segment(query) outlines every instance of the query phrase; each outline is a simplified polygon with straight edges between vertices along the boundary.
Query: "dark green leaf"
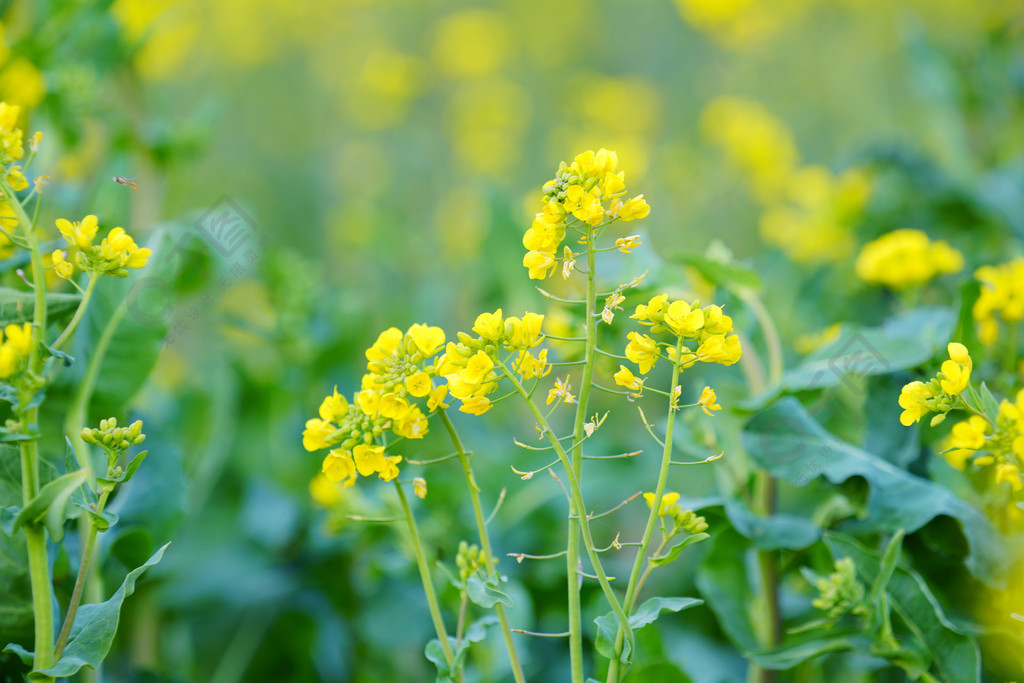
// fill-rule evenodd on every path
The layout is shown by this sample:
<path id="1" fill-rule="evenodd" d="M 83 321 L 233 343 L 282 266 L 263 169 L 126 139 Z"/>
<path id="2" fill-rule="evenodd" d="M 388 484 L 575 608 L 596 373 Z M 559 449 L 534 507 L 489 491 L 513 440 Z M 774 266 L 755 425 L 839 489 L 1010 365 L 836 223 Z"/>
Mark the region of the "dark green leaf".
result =
<path id="1" fill-rule="evenodd" d="M 734 500 L 725 503 L 725 510 L 735 529 L 752 541 L 753 545 L 759 549 L 770 550 L 784 548 L 794 550 L 799 550 L 810 546 L 820 538 L 820 528 L 811 520 L 797 515 L 780 513 L 765 517 L 756 516 L 744 501 Z"/>
<path id="2" fill-rule="evenodd" d="M 36 673 L 56 677 L 67 677 L 73 675 L 86 666 L 96 669 L 107 655 L 117 630 L 122 605 L 125 599 L 134 592 L 136 581 L 150 567 L 160 562 L 169 543 L 162 547 L 141 566 L 128 573 L 122 584 L 112 597 L 103 603 L 82 605 L 79 609 L 74 622 L 67 645 L 59 660 L 49 669 Z"/>
<path id="3" fill-rule="evenodd" d="M 120 476 L 108 478 L 100 477 L 96 478 L 98 482 L 109 484 L 116 484 L 125 482 L 130 480 L 147 455 L 149 451 L 142 451 L 132 458 Z"/>
<path id="4" fill-rule="evenodd" d="M 701 599 L 685 597 L 664 598 L 660 597 L 653 597 L 641 604 L 629 617 L 630 626 L 634 632 L 655 621 L 663 610 L 676 612 L 705 603 Z M 596 641 L 596 648 L 600 654 L 610 660 L 615 658 L 614 647 L 620 623 L 614 612 L 610 612 L 595 619 L 598 629 Z M 628 641 L 624 640 L 620 661 L 629 663 L 631 655 L 631 649 Z"/>
<path id="5" fill-rule="evenodd" d="M 742 435 L 744 447 L 754 460 L 773 476 L 801 486 L 820 474 L 833 483 L 845 482 L 852 477 L 863 477 L 870 486 L 866 518 L 856 523 L 856 528 L 868 531 L 894 532 L 901 528 L 914 532 L 939 515 L 948 515 L 959 521 L 970 547 L 966 563 L 969 570 L 980 578 L 993 579 L 1005 571 L 1002 559 L 1005 553 L 1004 543 L 989 521 L 979 512 L 941 485 L 913 475 L 830 434 L 794 398 L 785 398 L 749 421 Z"/>
<path id="6" fill-rule="evenodd" d="M 85 482 L 88 472 L 84 470 L 78 470 L 61 476 L 42 487 L 37 495 L 18 514 L 13 523 L 13 530 L 17 531 L 22 525 L 43 522 L 54 541 L 60 541 L 63 537 L 64 524 L 66 519 L 66 507 L 74 491 Z"/>
<path id="7" fill-rule="evenodd" d="M 715 615 L 723 631 L 742 653 L 750 653 L 760 649 L 751 620 L 750 611 L 755 600 L 746 570 L 746 556 L 751 547 L 749 541 L 734 530 L 728 529 L 716 535 L 712 542 L 711 549 L 698 569 L 696 584 L 701 594 Z"/>
<path id="8" fill-rule="evenodd" d="M 867 651 L 871 643 L 854 629 L 836 630 L 825 633 L 819 632 L 800 638 L 790 639 L 782 646 L 774 650 L 752 654 L 752 659 L 763 668 L 771 670 L 788 670 L 804 662 L 832 652 L 857 651 Z"/>

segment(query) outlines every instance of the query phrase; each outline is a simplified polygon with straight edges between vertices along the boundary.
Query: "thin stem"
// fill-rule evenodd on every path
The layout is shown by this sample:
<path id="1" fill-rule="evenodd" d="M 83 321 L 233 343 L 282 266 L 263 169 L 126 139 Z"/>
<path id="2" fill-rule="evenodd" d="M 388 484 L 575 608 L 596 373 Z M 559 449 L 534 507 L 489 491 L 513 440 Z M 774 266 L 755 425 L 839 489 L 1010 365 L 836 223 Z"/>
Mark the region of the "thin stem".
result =
<path id="1" fill-rule="evenodd" d="M 673 432 L 676 413 L 670 397 L 662 458 L 650 512 L 639 549 L 636 555 L 627 586 L 624 603 L 627 614 L 631 611 L 636 599 L 638 583 L 646 557 L 651 538 L 660 516 L 661 504 L 670 468 L 673 444 Z M 624 633 L 620 627 L 616 637 L 615 648 L 616 656 L 611 660 L 606 680 L 610 683 L 616 683 L 628 672 L 628 666 L 623 667 L 620 673 L 620 657 L 624 644 Z M 673 366 L 669 395 L 673 395 L 679 382 L 680 368 L 677 361 Z M 678 337 L 676 342 L 674 358 L 681 357 L 682 338 Z"/>
<path id="2" fill-rule="evenodd" d="M 95 286 L 98 280 L 97 276 L 89 274 L 89 280 L 78 307 L 72 319 L 64 330 L 51 346 L 52 349 L 57 350 L 72 336 L 80 322 L 89 303 Z"/>
<path id="3" fill-rule="evenodd" d="M 488 575 L 496 571 L 486 521 L 483 514 L 478 488 L 473 473 L 470 459 L 455 428 L 444 409 L 439 409 L 437 412 L 449 435 L 464 470 L 469 490 L 480 542 Z M 495 608 L 503 634 L 514 678 L 517 683 L 524 683 L 525 679 L 503 605 L 496 602 Z"/>
<path id="4" fill-rule="evenodd" d="M 52 591 L 44 528 L 36 523 L 25 527 L 35 626 L 35 656 L 33 668 L 38 671 L 50 668 L 53 664 L 54 623 L 52 605 Z M 42 369 L 41 343 L 47 321 L 45 272 L 39 247 L 34 232 L 34 223 L 27 215 L 19 199 L 6 182 L 0 182 L 0 189 L 5 199 L 14 211 L 30 253 L 35 308 L 33 312 L 32 343 L 27 372 L 39 376 Z M 21 442 L 21 456 L 23 501 L 26 506 L 38 493 L 40 484 L 38 443 L 34 438 Z M 38 423 L 38 405 L 19 414 L 23 430 Z M 51 681 L 48 676 L 40 680 Z"/>
<path id="5" fill-rule="evenodd" d="M 81 599 L 88 574 L 98 531 L 97 525 L 91 515 L 87 515 L 89 527 L 83 547 L 79 570 L 64 622 L 55 647 L 55 659 L 59 659 L 67 643 Z M 112 489 L 104 487 L 95 508 L 96 514 L 102 514 L 104 508 Z"/>
<path id="6" fill-rule="evenodd" d="M 757 319 L 762 331 L 768 353 L 769 374 L 768 381 L 770 385 L 775 385 L 781 380 L 784 368 L 781 341 L 780 335 L 772 317 L 761 300 L 752 290 L 740 289 L 737 293 L 740 299 L 748 305 Z"/>
<path id="7" fill-rule="evenodd" d="M 435 629 L 437 635 L 449 669 L 453 667 L 454 657 L 443 620 L 440 612 L 440 608 L 414 518 L 403 490 L 400 483 L 394 479 L 395 489 L 409 530 L 422 584 Z"/>
<path id="8" fill-rule="evenodd" d="M 526 401 L 528 408 L 554 448 L 560 459 L 568 477 L 570 486 L 567 492 L 570 503 L 570 512 L 575 515 L 575 510 L 586 510 L 578 480 L 572 469 L 569 456 L 534 402 L 529 399 L 525 389 L 514 374 L 503 364 L 499 364 L 506 378 L 511 382 L 518 392 Z M 622 606 L 611 587 L 596 549 L 588 521 L 584 516 L 575 518 L 585 541 L 585 548 L 592 563 L 604 595 L 620 623 L 627 629 L 626 636 L 632 645 L 633 639 L 632 629 L 628 625 L 628 618 L 623 610 Z M 578 566 L 573 574 L 578 576 Z M 570 612 L 570 624 L 574 615 Z"/>

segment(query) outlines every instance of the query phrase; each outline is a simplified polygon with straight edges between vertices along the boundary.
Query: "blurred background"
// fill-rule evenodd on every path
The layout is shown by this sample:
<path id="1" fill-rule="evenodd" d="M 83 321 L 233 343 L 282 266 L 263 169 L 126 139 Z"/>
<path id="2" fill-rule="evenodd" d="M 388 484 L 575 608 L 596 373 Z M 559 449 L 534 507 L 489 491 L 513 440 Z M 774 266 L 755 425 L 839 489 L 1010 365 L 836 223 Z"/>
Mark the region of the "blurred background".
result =
<path id="1" fill-rule="evenodd" d="M 558 163 L 585 149 L 615 149 L 631 192 L 645 194 L 652 216 L 637 224 L 645 246 L 618 261 L 623 283 L 645 270 L 685 291 L 707 291 L 672 258 L 682 252 L 729 252 L 760 270 L 768 306 L 789 341 L 849 318 L 876 325 L 892 305 L 887 293 L 857 281 L 853 266 L 858 246 L 894 228 L 916 227 L 969 253 L 966 270 L 1019 253 L 1024 230 L 1024 14 L 1018 1 L 732 0 L 439 2 L 435 0 L 40 0 L 0 2 L 0 99 L 22 107 L 26 131 L 45 133 L 34 173 L 50 175 L 39 225 L 92 213 L 159 247 L 150 272 L 105 295 L 133 297 L 124 337 L 107 361 L 91 420 L 113 414 L 144 418 L 151 456 L 114 506 L 122 521 L 102 541 L 108 587 L 169 539 L 172 548 L 130 599 L 105 679 L 131 681 L 341 681 L 432 680 L 422 649 L 432 635 L 413 564 L 398 529 L 347 519 L 346 514 L 389 515 L 389 493 L 372 484 L 344 491 L 309 487 L 321 459 L 301 449 L 301 428 L 333 386 L 350 394 L 364 370 L 363 351 L 385 327 L 429 321 L 453 335 L 485 310 L 540 310 L 571 330 L 573 322 L 537 294 L 522 265 L 522 236 Z M 508 435 L 533 429 L 521 411 L 509 409 L 478 419 L 460 419 L 490 502 L 502 487 L 509 493 L 492 529 L 498 552 L 552 552 L 563 546 L 564 503 L 550 479 L 523 482 L 507 468 L 521 457 Z M 642 681 L 702 680 L 695 657 L 742 676 L 743 661 L 719 639 L 710 611 L 693 610 L 687 626 L 667 625 Z M 448 564 L 473 527 L 460 473 L 449 462 L 429 470 L 430 495 L 417 505 L 423 534 Z M 503 560 L 520 627 L 559 632 L 565 621 L 563 565 Z M 648 485 L 621 465 L 597 472 L 589 483 L 604 508 Z M 527 670 L 549 672 L 536 680 L 565 680 L 560 642 L 530 640 Z M 502 680 L 506 665 L 496 638 L 473 657 L 485 680 Z M 713 474 L 696 470 L 675 486 L 693 499 L 716 494 Z M 635 423 L 601 433 L 609 453 L 629 449 L 637 438 Z M 238 244 L 219 243 L 214 224 L 226 215 L 244 230 Z M 684 567 L 661 581 L 677 594 L 693 593 L 691 572 Z M 54 578 L 69 590 L 75 571 L 57 557 Z M 443 455 L 446 445 L 428 438 L 415 458 Z M 99 323 L 75 343 L 88 350 Z M 722 374 L 720 396 L 741 379 Z M 113 175 L 129 178 L 139 190 L 112 182 Z"/>

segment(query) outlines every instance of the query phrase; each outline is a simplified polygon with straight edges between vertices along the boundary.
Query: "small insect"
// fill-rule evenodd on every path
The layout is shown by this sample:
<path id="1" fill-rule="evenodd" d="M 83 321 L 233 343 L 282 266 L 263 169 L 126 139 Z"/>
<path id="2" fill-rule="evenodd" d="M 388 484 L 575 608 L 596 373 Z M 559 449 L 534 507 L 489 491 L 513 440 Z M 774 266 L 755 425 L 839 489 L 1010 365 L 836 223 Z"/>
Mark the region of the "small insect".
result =
<path id="1" fill-rule="evenodd" d="M 134 190 L 138 190 L 138 185 L 134 182 L 122 176 L 114 176 L 112 179 L 116 184 L 130 186 Z"/>

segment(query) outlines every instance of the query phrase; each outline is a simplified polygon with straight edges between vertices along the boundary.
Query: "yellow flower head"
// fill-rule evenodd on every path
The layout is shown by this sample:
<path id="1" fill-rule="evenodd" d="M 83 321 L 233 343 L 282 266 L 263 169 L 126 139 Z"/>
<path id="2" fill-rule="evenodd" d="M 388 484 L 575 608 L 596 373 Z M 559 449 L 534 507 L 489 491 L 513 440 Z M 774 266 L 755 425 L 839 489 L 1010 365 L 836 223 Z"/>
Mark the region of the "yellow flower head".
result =
<path id="1" fill-rule="evenodd" d="M 658 349 L 657 342 L 649 336 L 636 333 L 631 331 L 626 337 L 630 340 L 626 347 L 625 352 L 627 359 L 639 366 L 640 374 L 648 374 L 656 364 L 658 356 Z"/>
<path id="2" fill-rule="evenodd" d="M 445 343 L 445 333 L 441 328 L 422 324 L 414 324 L 409 329 L 407 333 L 414 343 L 416 348 L 424 358 L 434 355 Z"/>
<path id="3" fill-rule="evenodd" d="M 919 381 L 913 381 L 903 387 L 898 401 L 900 406 L 904 410 L 900 418 L 901 424 L 908 426 L 919 421 L 921 417 L 931 411 L 928 401 L 938 396 L 938 392 L 932 383 L 927 384 Z"/>
<path id="4" fill-rule="evenodd" d="M 1024 320 L 1024 258 L 1017 258 L 1007 263 L 996 266 L 984 266 L 975 271 L 975 276 L 982 284 L 979 296 L 973 307 L 973 316 L 977 322 L 979 339 L 986 345 L 992 345 L 997 341 L 999 332 L 999 318 L 1012 325 Z"/>
<path id="5" fill-rule="evenodd" d="M 950 343 L 947 348 L 951 359 L 942 363 L 940 375 L 940 386 L 945 393 L 952 395 L 960 394 L 968 386 L 973 364 L 966 347 L 959 343 Z"/>
<path id="6" fill-rule="evenodd" d="M 632 391 L 640 391 L 643 386 L 644 379 L 636 377 L 625 365 L 619 365 L 619 371 L 614 374 L 613 378 L 616 384 Z"/>
<path id="7" fill-rule="evenodd" d="M 52 252 L 51 257 L 52 268 L 57 276 L 63 279 L 70 279 L 74 273 L 74 267 L 69 261 L 65 260 L 65 256 L 62 250 L 57 249 Z"/>
<path id="8" fill-rule="evenodd" d="M 983 449 L 986 443 L 986 436 L 989 430 L 988 422 L 980 416 L 972 415 L 967 419 L 955 424 L 945 444 L 946 451 L 943 455 L 949 464 L 959 470 L 964 470 L 968 459 L 978 450 Z"/>
<path id="9" fill-rule="evenodd" d="M 329 483 L 340 483 L 347 488 L 354 485 L 357 478 L 357 470 L 352 456 L 350 452 L 339 449 L 331 450 L 325 458 L 322 465 L 322 472 Z"/>
<path id="10" fill-rule="evenodd" d="M 911 229 L 902 229 L 891 232 L 864 246 L 855 264 L 857 275 L 866 282 L 884 285 L 894 290 L 923 285 L 939 275 L 959 272 L 964 267 L 962 254 L 944 241 L 931 242 L 925 232 Z"/>
<path id="11" fill-rule="evenodd" d="M 505 328 L 502 316 L 502 309 L 498 308 L 494 313 L 482 313 L 477 317 L 472 330 L 482 338 L 491 341 L 500 341 L 503 335 Z"/>
<path id="12" fill-rule="evenodd" d="M 490 400 L 483 396 L 472 396 L 462 400 L 462 404 L 459 411 L 474 415 L 480 415 L 486 412 L 491 408 L 492 404 Z"/>
<path id="13" fill-rule="evenodd" d="M 62 235 L 69 244 L 83 250 L 89 249 L 92 245 L 92 240 L 96 236 L 98 228 L 98 218 L 94 215 L 88 215 L 79 222 L 71 222 L 62 218 L 56 220 L 56 226 Z"/>
<path id="14" fill-rule="evenodd" d="M 658 513 L 660 517 L 671 513 L 672 509 L 680 498 L 680 494 L 675 492 L 665 492 L 662 497 Z M 649 508 L 653 509 L 655 497 L 655 493 L 651 492 L 646 492 L 643 496 Z"/>
<path id="15" fill-rule="evenodd" d="M 414 494 L 421 499 L 425 499 L 427 495 L 427 481 L 422 477 L 416 477 L 413 481 Z"/>
<path id="16" fill-rule="evenodd" d="M 718 404 L 716 394 L 714 390 L 707 385 L 703 390 L 698 402 L 704 412 L 709 416 L 713 416 L 713 411 L 721 410 L 721 405 Z"/>
<path id="17" fill-rule="evenodd" d="M 316 504 L 321 507 L 328 508 L 337 505 L 341 500 L 341 493 L 337 486 L 337 482 L 333 482 L 322 472 L 314 477 L 310 482 L 309 487 L 310 494 Z M 341 472 L 341 479 L 348 478 Z"/>

